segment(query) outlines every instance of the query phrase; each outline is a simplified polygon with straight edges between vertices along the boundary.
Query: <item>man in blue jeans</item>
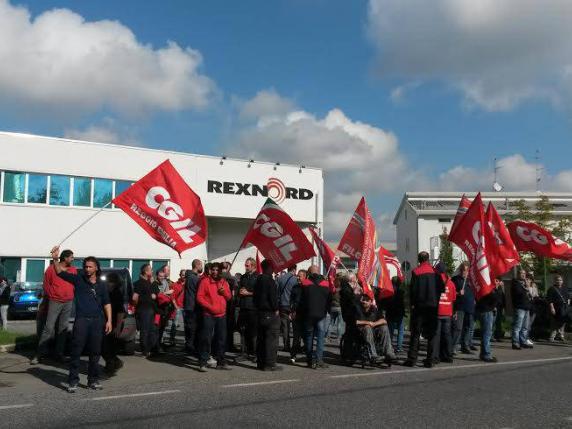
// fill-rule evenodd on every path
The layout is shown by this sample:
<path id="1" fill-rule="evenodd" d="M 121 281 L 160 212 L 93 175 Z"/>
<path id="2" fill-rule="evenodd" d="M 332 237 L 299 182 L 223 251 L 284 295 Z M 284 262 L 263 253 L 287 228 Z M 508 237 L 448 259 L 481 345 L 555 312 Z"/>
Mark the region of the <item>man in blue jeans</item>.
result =
<path id="1" fill-rule="evenodd" d="M 523 348 L 533 348 L 533 344 L 528 338 L 528 325 L 529 313 L 532 307 L 532 301 L 526 281 L 526 271 L 521 268 L 518 272 L 517 278 L 513 280 L 511 287 L 511 297 L 513 308 L 512 341 L 512 348 L 516 350 Z"/>
<path id="2" fill-rule="evenodd" d="M 112 314 L 109 296 L 107 288 L 99 279 L 100 267 L 98 260 L 93 257 L 88 257 L 83 260 L 83 271 L 82 275 L 73 274 L 66 272 L 67 268 L 59 264 L 59 246 L 52 248 L 51 254 L 53 261 L 53 266 L 58 276 L 74 286 L 75 319 L 72 337 L 68 393 L 75 393 L 79 382 L 79 371 L 81 355 L 86 345 L 89 352 L 88 379 L 88 388 L 96 390 L 103 389 L 99 383 L 99 362 L 104 331 L 108 335 L 112 330 Z"/>
<path id="3" fill-rule="evenodd" d="M 315 369 L 319 368 L 323 369 L 329 366 L 323 362 L 324 341 L 327 329 L 328 318 L 327 316 L 331 306 L 332 295 L 330 289 L 329 283 L 324 277 L 319 274 L 319 270 L 317 266 L 313 265 L 308 270 L 308 278 L 302 281 L 299 302 L 297 306 L 298 312 L 302 316 L 306 349 L 307 361 L 308 367 Z M 316 341 L 316 346 L 314 350 L 314 338 Z"/>
<path id="4" fill-rule="evenodd" d="M 480 321 L 481 331 L 481 342 L 480 359 L 485 362 L 490 363 L 496 363 L 497 361 L 496 357 L 492 357 L 491 340 L 493 334 L 494 318 L 494 312 L 498 304 L 498 295 L 496 291 L 496 287 L 502 282 L 498 277 L 495 280 L 495 290 L 484 296 L 479 299 L 476 304 L 476 312 Z"/>

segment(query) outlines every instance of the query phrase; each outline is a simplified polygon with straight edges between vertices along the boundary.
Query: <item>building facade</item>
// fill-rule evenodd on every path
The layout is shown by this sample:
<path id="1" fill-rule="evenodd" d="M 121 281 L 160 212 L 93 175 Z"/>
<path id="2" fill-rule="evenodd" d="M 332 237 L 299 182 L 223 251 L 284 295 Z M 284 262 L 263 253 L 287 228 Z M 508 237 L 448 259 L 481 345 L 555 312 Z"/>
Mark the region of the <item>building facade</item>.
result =
<path id="1" fill-rule="evenodd" d="M 323 223 L 323 175 L 321 169 L 198 155 L 136 147 L 88 142 L 23 134 L 0 132 L 0 266 L 0 272 L 13 281 L 41 281 L 43 271 L 47 267 L 50 249 L 95 213 L 101 212 L 63 243 L 62 248 L 71 248 L 78 259 L 91 255 L 98 257 L 104 266 L 127 267 L 136 276 L 141 265 L 150 262 L 155 269 L 169 263 L 175 276 L 180 268 L 189 268 L 194 258 L 212 261 L 231 261 L 249 227 L 268 196 L 275 199 L 281 206 L 302 228 Z M 183 253 L 181 259 L 174 250 L 154 240 L 123 212 L 109 204 L 113 198 L 166 159 L 170 160 L 189 185 L 201 198 L 208 221 L 208 238 L 206 243 Z M 233 271 L 242 272 L 245 258 L 256 255 L 252 247 L 239 252 Z M 267 183 L 270 178 L 278 178 L 269 189 Z"/>
<path id="2" fill-rule="evenodd" d="M 403 198 L 394 219 L 396 227 L 397 255 L 400 260 L 411 268 L 416 267 L 417 255 L 420 251 L 428 251 L 432 260 L 437 260 L 440 248 L 440 236 L 444 231 L 449 232 L 458 208 L 461 197 L 464 193 L 470 200 L 475 197 L 476 193 L 448 192 L 406 192 Z M 486 192 L 481 193 L 485 207 L 490 201 L 494 204 L 501 217 L 514 213 L 516 201 L 523 200 L 533 211 L 536 204 L 542 196 L 548 197 L 552 205 L 552 213 L 557 216 L 572 216 L 572 193 L 501 192 Z M 454 245 L 454 258 L 458 261 L 466 260 L 465 255 Z"/>

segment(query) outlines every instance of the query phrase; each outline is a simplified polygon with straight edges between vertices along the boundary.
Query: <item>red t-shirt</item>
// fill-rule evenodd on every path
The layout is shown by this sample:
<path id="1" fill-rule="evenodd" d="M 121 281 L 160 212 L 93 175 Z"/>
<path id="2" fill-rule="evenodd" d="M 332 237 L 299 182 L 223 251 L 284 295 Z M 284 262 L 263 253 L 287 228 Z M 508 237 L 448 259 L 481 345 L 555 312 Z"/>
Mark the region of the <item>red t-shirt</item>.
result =
<path id="1" fill-rule="evenodd" d="M 72 301 L 74 297 L 74 286 L 70 283 L 64 280 L 58 276 L 52 263 L 44 273 L 43 287 L 45 296 L 50 300 L 62 303 Z M 71 274 L 77 274 L 77 269 L 74 267 L 69 267 L 67 272 Z"/>
<path id="2" fill-rule="evenodd" d="M 456 298 L 456 290 L 455 285 L 452 281 L 446 274 L 442 274 L 443 281 L 445 285 L 445 289 L 443 293 L 441 293 L 440 298 L 438 309 L 438 316 L 443 317 L 451 317 L 453 314 L 453 304 Z"/>
<path id="3" fill-rule="evenodd" d="M 172 284 L 171 287 L 173 291 L 172 298 L 173 302 L 175 303 L 178 308 L 183 308 L 184 304 L 184 284 L 180 282 L 180 280 L 176 281 L 178 282 Z"/>

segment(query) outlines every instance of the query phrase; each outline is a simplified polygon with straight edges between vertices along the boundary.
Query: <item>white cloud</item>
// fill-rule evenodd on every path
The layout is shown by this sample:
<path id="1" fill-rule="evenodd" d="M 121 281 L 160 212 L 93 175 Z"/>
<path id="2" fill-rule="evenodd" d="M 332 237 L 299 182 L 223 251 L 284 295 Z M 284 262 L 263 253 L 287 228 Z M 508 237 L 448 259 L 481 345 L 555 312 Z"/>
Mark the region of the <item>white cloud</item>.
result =
<path id="1" fill-rule="evenodd" d="M 400 153 L 396 136 L 380 128 L 348 118 L 341 109 L 332 109 L 322 118 L 297 108 L 292 101 L 281 97 L 274 90 L 259 92 L 253 99 L 242 103 L 239 115 L 247 115 L 255 121 L 242 129 L 230 152 L 249 158 L 320 167 L 324 169 L 326 179 L 325 220 L 328 237 L 338 237 L 343 231 L 361 196 L 373 197 L 382 193 L 400 192 L 415 176 L 409 173 L 404 159 Z M 396 178 L 400 179 L 396 190 Z"/>
<path id="2" fill-rule="evenodd" d="M 0 90 L 3 102 L 36 108 L 48 107 L 62 111 L 90 113 L 106 109 L 125 114 L 137 114 L 150 111 L 176 111 L 186 109 L 200 109 L 207 106 L 215 88 L 213 82 L 201 72 L 202 58 L 201 53 L 190 48 L 184 48 L 171 41 L 164 47 L 156 48 L 138 41 L 131 30 L 117 21 L 106 20 L 91 22 L 85 21 L 83 17 L 67 9 L 52 9 L 32 18 L 28 9 L 11 5 L 7 0 L 0 0 Z"/>
<path id="3" fill-rule="evenodd" d="M 120 144 L 132 146 L 138 146 L 140 143 L 136 136 L 136 132 L 133 128 L 126 126 L 119 125 L 113 118 L 104 118 L 100 123 L 90 125 L 83 129 L 66 129 L 64 133 L 64 137 L 72 139 L 102 143 Z"/>
<path id="4" fill-rule="evenodd" d="M 369 0 L 368 33 L 378 51 L 377 68 L 382 75 L 407 80 L 438 80 L 453 85 L 463 93 L 468 105 L 475 105 L 487 110 L 496 111 L 508 110 L 527 100 L 540 99 L 556 103 L 572 101 L 572 45 L 568 42 L 572 36 L 572 3 L 568 0 L 506 0 L 502 1 L 488 0 L 412 0 L 408 1 L 384 0 Z"/>

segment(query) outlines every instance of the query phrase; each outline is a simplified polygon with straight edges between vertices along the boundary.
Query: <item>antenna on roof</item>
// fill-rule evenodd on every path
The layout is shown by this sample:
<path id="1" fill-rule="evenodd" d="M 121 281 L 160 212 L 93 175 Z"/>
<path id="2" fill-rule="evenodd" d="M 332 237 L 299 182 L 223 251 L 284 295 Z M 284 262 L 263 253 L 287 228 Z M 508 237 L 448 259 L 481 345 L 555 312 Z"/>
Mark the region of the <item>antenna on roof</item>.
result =
<path id="1" fill-rule="evenodd" d="M 536 169 L 535 167 L 536 175 L 536 191 L 539 192 L 541 191 L 541 186 L 542 174 L 544 169 L 540 162 L 541 161 L 540 150 L 541 149 L 536 149 L 535 155 L 535 159 Z"/>

